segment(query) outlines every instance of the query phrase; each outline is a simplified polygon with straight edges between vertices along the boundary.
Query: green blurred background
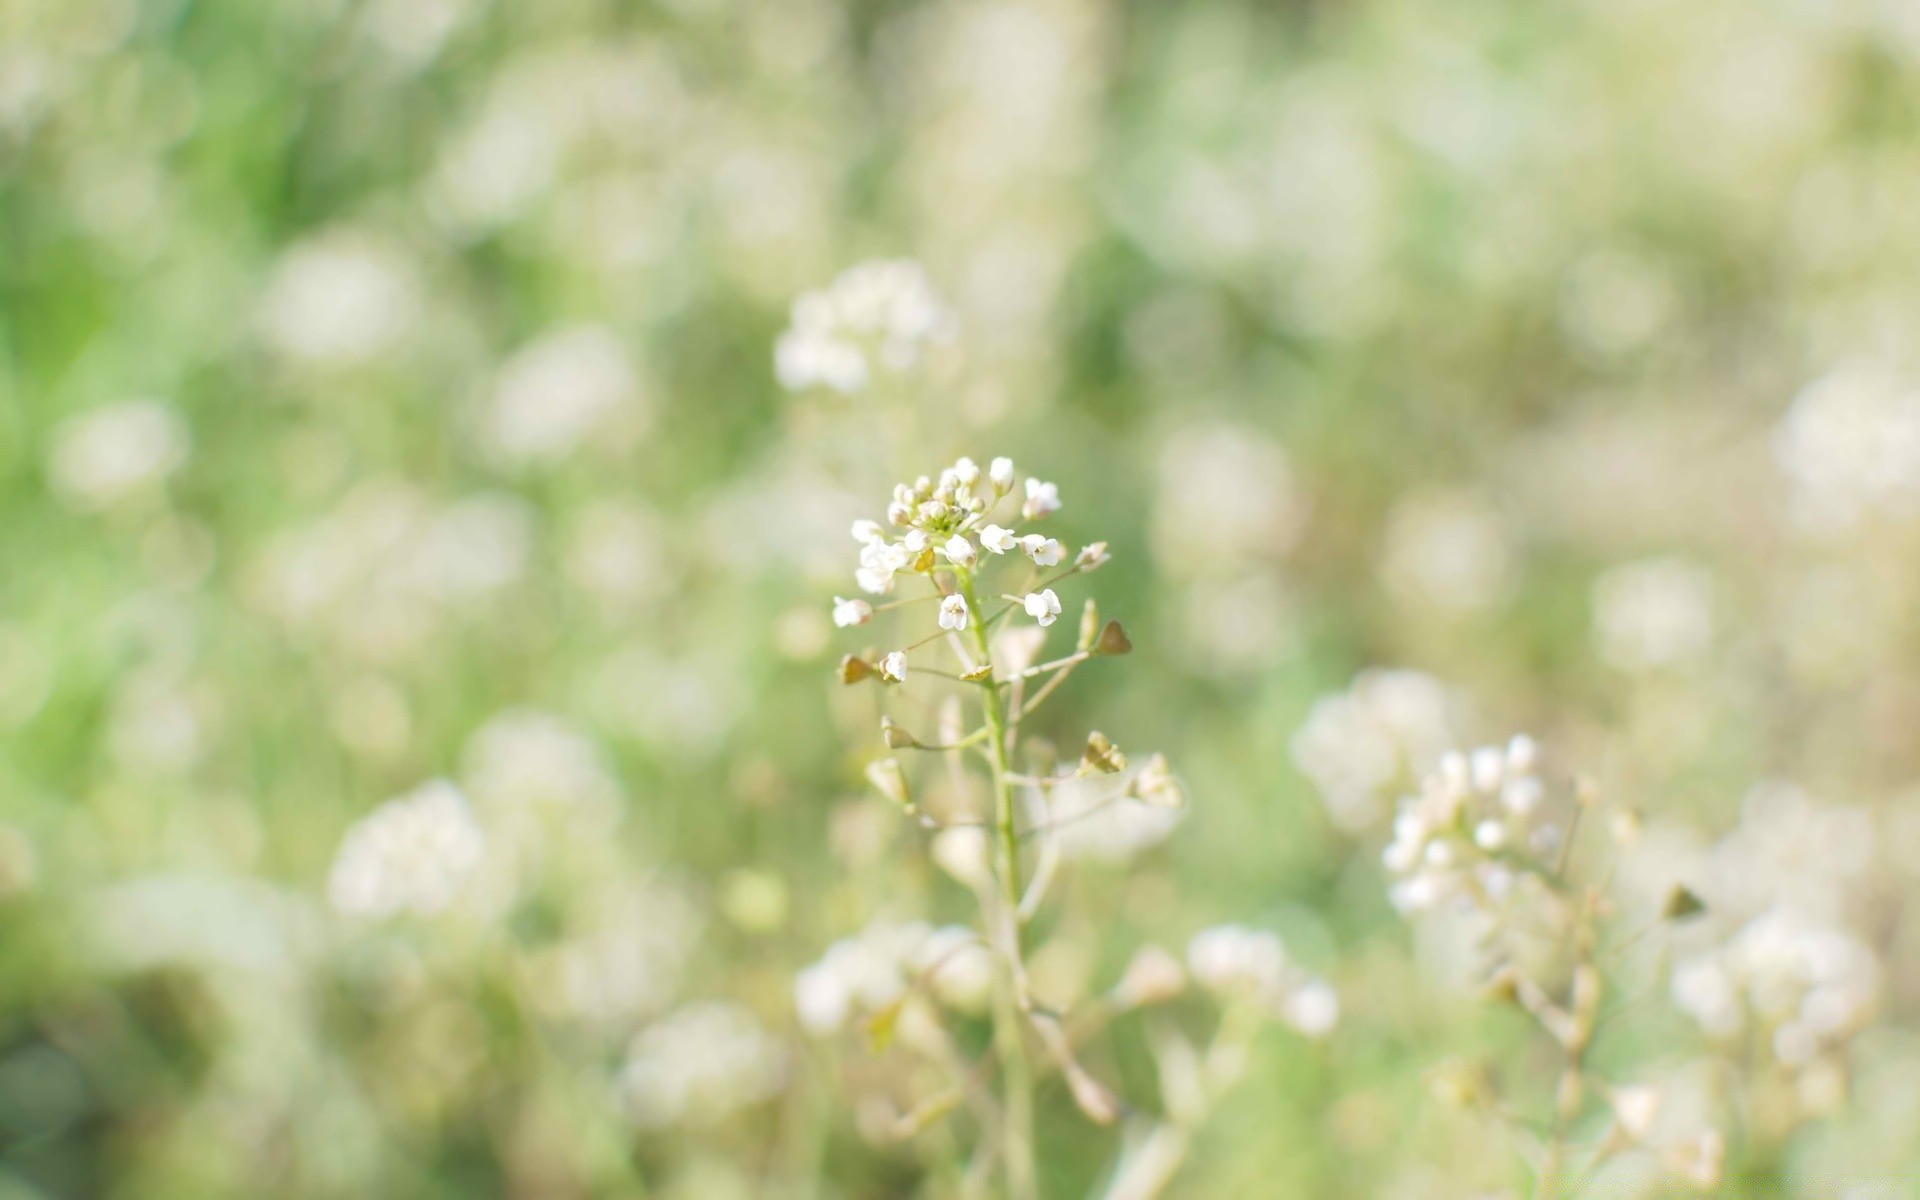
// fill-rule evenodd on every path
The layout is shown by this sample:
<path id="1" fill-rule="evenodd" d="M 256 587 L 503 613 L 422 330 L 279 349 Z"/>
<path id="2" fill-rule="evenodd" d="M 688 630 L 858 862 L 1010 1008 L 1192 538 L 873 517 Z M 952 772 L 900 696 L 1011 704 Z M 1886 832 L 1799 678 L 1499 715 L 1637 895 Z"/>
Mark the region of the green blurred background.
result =
<path id="1" fill-rule="evenodd" d="M 1040 724 L 1069 744 L 1089 725 L 1173 757 L 1192 807 L 1166 843 L 1072 873 L 1043 946 L 1066 990 L 1112 976 L 1133 946 L 1230 920 L 1272 928 L 1342 992 L 1342 1028 L 1323 1044 L 1270 1037 L 1170 1195 L 1472 1197 L 1521 1186 L 1503 1135 L 1429 1098 L 1436 1062 L 1485 1050 L 1526 1071 L 1526 1028 L 1444 982 L 1384 896 L 1379 805 L 1433 751 L 1295 736 L 1367 667 L 1420 670 L 1447 708 L 1432 739 L 1470 744 L 1521 729 L 1634 805 L 1677 857 L 1735 829 L 1750 788 L 1777 779 L 1878 821 L 1848 910 L 1888 967 L 1883 1011 L 1846 1106 L 1762 1153 L 1736 1143 L 1725 1195 L 1834 1197 L 1917 1169 L 1920 1047 L 1901 1019 L 1920 991 L 1906 906 L 1920 825 L 1905 815 L 1920 768 L 1920 570 L 1907 520 L 1920 505 L 1920 9 L 1903 0 L 1231 3 L 453 0 L 0 0 L 0 1197 L 950 1196 L 952 1140 L 890 1144 L 863 1133 L 862 1093 L 889 1062 L 797 1029 L 793 974 L 874 917 L 966 921 L 970 897 L 925 861 L 924 839 L 861 787 L 878 710 L 829 668 L 859 641 L 827 620 L 855 565 L 847 522 L 880 513 L 893 481 L 999 453 L 1061 486 L 1063 541 L 1111 540 L 1116 560 L 1089 585 L 1138 650 L 1077 678 Z M 515 861 L 477 912 L 360 921 L 329 906 L 329 869 L 351 824 L 432 777 L 457 780 Z M 953 344 L 853 395 L 780 386 L 772 356 L 793 300 L 861 260 L 913 258 L 955 316 Z M 636 1124 L 618 1084 L 635 1035 L 709 1004 L 756 1026 L 774 1078 L 739 1102 Z M 1054 1088 L 1041 1097 L 1045 1194 L 1088 1195 L 1113 1151 Z M 1859 364 L 1892 381 L 1803 435 L 1789 421 L 1811 386 Z M 1609 1054 L 1666 1065 L 1709 1052 L 1673 1015 L 1638 1021 Z M 1136 1029 L 1121 1028 L 1098 1069 L 1150 1098 L 1155 1083 Z"/>

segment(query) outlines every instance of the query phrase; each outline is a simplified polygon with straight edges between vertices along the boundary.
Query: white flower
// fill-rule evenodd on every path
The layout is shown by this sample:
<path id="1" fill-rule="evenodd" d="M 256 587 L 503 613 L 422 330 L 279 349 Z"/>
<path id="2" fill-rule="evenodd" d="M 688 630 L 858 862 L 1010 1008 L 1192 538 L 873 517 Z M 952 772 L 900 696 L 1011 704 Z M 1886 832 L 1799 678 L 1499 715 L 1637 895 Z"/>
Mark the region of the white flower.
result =
<path id="1" fill-rule="evenodd" d="M 989 477 L 997 493 L 1004 494 L 1012 489 L 1015 477 L 1014 463 L 1007 457 L 997 457 L 992 460 L 989 470 Z"/>
<path id="2" fill-rule="evenodd" d="M 879 667 L 880 675 L 883 680 L 896 683 L 903 683 L 907 674 L 907 660 L 903 651 L 894 651 L 886 655 L 882 660 Z"/>
<path id="3" fill-rule="evenodd" d="M 1062 507 L 1056 484 L 1029 477 L 1025 484 L 1026 499 L 1023 508 L 1023 515 L 1029 521 L 1037 519 L 1058 511 Z"/>
<path id="4" fill-rule="evenodd" d="M 977 558 L 977 551 L 969 539 L 962 535 L 955 534 L 946 544 L 944 548 L 948 558 L 954 565 L 963 567 L 971 566 Z"/>
<path id="5" fill-rule="evenodd" d="M 486 434 L 493 447 L 511 463 L 554 463 L 607 432 L 644 425 L 648 415 L 642 388 L 621 339 L 603 326 L 576 326 L 551 332 L 517 351 L 501 366 L 486 419 Z"/>
<path id="6" fill-rule="evenodd" d="M 775 368 L 783 387 L 796 392 L 822 385 L 844 394 L 865 390 L 878 368 L 897 373 L 912 369 L 922 361 L 926 349 L 953 340 L 956 322 L 918 264 L 904 260 L 865 262 L 842 272 L 827 289 L 805 293 L 793 303 L 790 326 L 775 346 Z"/>
<path id="7" fill-rule="evenodd" d="M 1019 540 L 1013 532 L 996 524 L 989 524 L 980 532 L 981 544 L 987 549 L 997 554 L 1003 554 L 1013 549 Z"/>
<path id="8" fill-rule="evenodd" d="M 965 599 L 957 594 L 947 596 L 941 601 L 938 622 L 941 628 L 956 631 L 965 629 L 968 623 L 969 615 Z"/>
<path id="9" fill-rule="evenodd" d="M 711 1125 L 737 1110 L 762 1102 L 777 1093 L 789 1077 L 786 1051 L 779 1039 L 765 1030 L 744 1007 L 726 1002 L 699 1002 L 681 1009 L 635 1036 L 618 1079 L 618 1093 L 629 1118 L 642 1129 L 657 1130 L 681 1124 Z"/>
<path id="10" fill-rule="evenodd" d="M 1083 547 L 1076 556 L 1074 567 L 1087 571 L 1096 570 L 1110 560 L 1107 542 L 1102 541 L 1089 544 Z"/>
<path id="11" fill-rule="evenodd" d="M 970 488 L 977 483 L 981 475 L 980 468 L 970 457 L 962 457 L 954 464 L 953 473 L 957 482 Z"/>
<path id="12" fill-rule="evenodd" d="M 190 439 L 186 424 L 170 406 L 154 400 L 135 400 L 96 408 L 59 425 L 47 469 L 54 489 L 75 508 L 100 509 L 159 482 L 177 470 L 188 458 Z"/>
<path id="13" fill-rule="evenodd" d="M 1049 626 L 1058 618 L 1062 610 L 1061 604 L 1055 592 L 1051 589 L 1045 589 L 1041 592 L 1027 595 L 1022 602 L 1027 614 L 1035 618 L 1042 627 Z"/>
<path id="14" fill-rule="evenodd" d="M 1061 562 L 1064 557 L 1064 547 L 1055 539 L 1038 535 L 1028 535 L 1020 539 L 1023 549 L 1036 565 L 1043 567 L 1051 567 Z"/>
<path id="15" fill-rule="evenodd" d="M 904 546 L 874 540 L 863 546 L 860 555 L 860 566 L 856 571 L 856 580 L 861 589 L 871 594 L 883 594 L 892 590 L 894 574 L 908 564 L 908 552 Z"/>
<path id="16" fill-rule="evenodd" d="M 485 836 L 459 790 L 447 780 L 436 780 L 385 804 L 350 828 L 339 847 L 330 875 L 329 894 L 335 909 L 345 914 L 381 918 L 407 911 L 424 914 L 448 909 L 480 865 L 485 852 Z"/>
<path id="17" fill-rule="evenodd" d="M 867 602 L 857 598 L 849 599 L 836 596 L 834 600 L 833 619 L 836 626 L 843 628 L 867 623 L 872 618 L 873 612 L 872 606 Z"/>
<path id="18" fill-rule="evenodd" d="M 852 537 L 863 544 L 884 538 L 884 530 L 879 522 L 869 519 L 855 520 L 851 528 Z"/>

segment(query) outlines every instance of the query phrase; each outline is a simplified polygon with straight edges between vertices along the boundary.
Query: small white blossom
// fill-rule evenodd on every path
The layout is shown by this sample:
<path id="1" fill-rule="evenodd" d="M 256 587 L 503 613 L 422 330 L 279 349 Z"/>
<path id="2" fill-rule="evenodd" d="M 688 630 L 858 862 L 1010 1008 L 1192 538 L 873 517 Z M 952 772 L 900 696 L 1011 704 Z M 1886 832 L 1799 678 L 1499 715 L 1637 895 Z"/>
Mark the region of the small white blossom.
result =
<path id="1" fill-rule="evenodd" d="M 1085 571 L 1096 570 L 1110 560 L 1107 542 L 1102 541 L 1084 545 L 1075 558 L 1075 567 Z"/>
<path id="2" fill-rule="evenodd" d="M 1022 510 L 1026 520 L 1032 521 L 1059 511 L 1061 504 L 1056 484 L 1029 477 L 1025 484 L 1026 499 Z"/>
<path id="3" fill-rule="evenodd" d="M 836 596 L 834 600 L 833 619 L 836 626 L 843 628 L 867 623 L 873 616 L 873 608 L 867 601 L 857 598 L 849 599 Z"/>
<path id="4" fill-rule="evenodd" d="M 997 493 L 1004 494 L 1012 489 L 1015 478 L 1015 470 L 1013 462 L 1009 457 L 997 457 L 992 460 L 989 470 L 989 478 Z"/>
<path id="5" fill-rule="evenodd" d="M 977 560 L 978 552 L 969 539 L 963 535 L 957 534 L 946 543 L 944 548 L 949 561 L 958 566 L 965 567 L 970 566 Z"/>
<path id="6" fill-rule="evenodd" d="M 894 651 L 886 655 L 882 660 L 879 667 L 880 675 L 883 680 L 896 683 L 904 683 L 907 673 L 907 660 L 903 651 Z"/>
<path id="7" fill-rule="evenodd" d="M 1020 539 L 1023 549 L 1036 565 L 1043 567 L 1051 567 L 1061 562 L 1064 557 L 1064 547 L 1055 539 L 1038 535 L 1028 535 Z"/>
<path id="8" fill-rule="evenodd" d="M 901 545 L 888 543 L 877 539 L 866 544 L 860 554 L 860 566 L 856 571 L 856 581 L 863 591 L 873 594 L 883 594 L 892 590 L 894 574 L 908 565 L 909 558 L 907 550 Z"/>
<path id="9" fill-rule="evenodd" d="M 964 456 L 957 461 L 952 469 L 953 476 L 958 483 L 970 488 L 974 486 L 980 480 L 981 470 L 972 458 Z"/>
<path id="10" fill-rule="evenodd" d="M 981 544 L 987 549 L 997 554 L 1004 554 L 1013 549 L 1020 542 L 1015 533 L 996 524 L 988 524 L 981 532 Z"/>
<path id="11" fill-rule="evenodd" d="M 1061 614 L 1062 608 L 1059 598 L 1052 589 L 1045 589 L 1040 592 L 1027 595 L 1022 602 L 1026 613 L 1036 619 L 1041 626 L 1050 626 Z"/>
<path id="12" fill-rule="evenodd" d="M 942 629 L 953 630 L 963 630 L 968 626 L 969 614 L 965 599 L 959 595 L 947 595 L 941 602 L 938 623 Z"/>
<path id="13" fill-rule="evenodd" d="M 879 522 L 865 518 L 854 521 L 851 530 L 852 537 L 863 544 L 878 540 L 882 540 L 885 536 L 884 529 Z"/>

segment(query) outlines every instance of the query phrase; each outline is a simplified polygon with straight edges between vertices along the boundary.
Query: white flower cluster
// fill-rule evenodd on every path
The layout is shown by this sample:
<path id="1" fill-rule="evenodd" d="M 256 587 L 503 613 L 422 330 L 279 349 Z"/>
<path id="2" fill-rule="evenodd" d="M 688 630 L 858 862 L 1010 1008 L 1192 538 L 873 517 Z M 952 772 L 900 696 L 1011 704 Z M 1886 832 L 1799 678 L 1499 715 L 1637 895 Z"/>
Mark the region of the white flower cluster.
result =
<path id="1" fill-rule="evenodd" d="M 983 554 L 1001 558 L 1017 551 L 1041 569 L 1056 567 L 1066 560 L 1065 548 L 1058 540 L 1039 533 L 1020 534 L 991 520 L 997 506 L 1015 493 L 1016 472 L 1011 458 L 996 457 L 984 472 L 971 458 L 962 458 L 935 479 L 926 476 L 896 487 L 884 523 L 869 518 L 854 522 L 851 533 L 861 546 L 855 580 L 860 590 L 873 596 L 891 593 L 901 572 L 930 573 L 942 564 L 969 571 L 984 563 Z M 1023 482 L 1021 517 L 1034 522 L 1060 510 L 1061 502 L 1056 484 L 1030 477 Z M 1022 609 L 1042 627 L 1053 625 L 1064 609 L 1052 588 L 1041 588 L 1018 599 Z M 961 594 L 942 596 L 937 620 L 941 629 L 963 631 L 974 618 Z M 865 599 L 835 597 L 832 619 L 841 627 L 865 624 L 876 609 Z M 1108 560 L 1105 542 L 1084 546 L 1073 561 L 1077 568 L 1093 570 Z M 904 653 L 894 652 L 881 660 L 880 677 L 890 682 L 903 682 L 907 667 Z"/>
<path id="2" fill-rule="evenodd" d="M 1542 871 L 1538 857 L 1557 846 L 1558 828 L 1539 820 L 1545 788 L 1537 772 L 1537 751 L 1532 739 L 1520 734 L 1505 747 L 1484 746 L 1467 754 L 1449 752 L 1423 781 L 1417 793 L 1402 800 L 1392 839 L 1382 858 L 1395 877 L 1390 899 L 1403 913 L 1430 910 L 1446 899 L 1458 899 L 1472 909 L 1489 912 L 1501 907 L 1525 877 Z"/>
<path id="3" fill-rule="evenodd" d="M 911 369 L 919 363 L 927 347 L 952 340 L 956 325 L 953 314 L 934 290 L 922 267 L 909 259 L 861 263 L 841 273 L 827 289 L 804 293 L 792 305 L 790 326 L 776 342 L 775 372 L 784 388 L 796 392 L 822 386 L 843 394 L 857 393 L 869 386 L 877 366 L 896 373 Z"/>
<path id="4" fill-rule="evenodd" d="M 709 1124 L 776 1095 L 788 1080 L 787 1048 L 740 1005 L 722 1002 L 702 1002 L 688 1005 L 635 1035 L 618 1080 L 618 1090 L 629 1118 L 640 1128 L 657 1131 L 684 1123 Z"/>
<path id="5" fill-rule="evenodd" d="M 932 926 L 923 922 L 896 923 L 877 920 L 859 934 L 833 942 L 821 959 L 798 974 L 795 984 L 795 1003 L 801 1026 L 818 1037 L 833 1034 L 858 1015 L 878 1012 L 902 1000 L 917 983 L 943 1004 L 965 1011 L 978 1011 L 989 995 L 994 969 L 993 954 L 975 932 L 962 926 Z"/>
<path id="6" fill-rule="evenodd" d="M 459 790 L 447 780 L 434 780 L 382 806 L 350 828 L 337 853 L 329 881 L 329 896 L 335 908 L 344 914 L 380 918 L 407 912 L 427 915 L 450 907 L 479 869 L 487 849 L 484 833 Z"/>
<path id="7" fill-rule="evenodd" d="M 1713 634 L 1713 577 L 1706 567 L 1681 557 L 1662 557 L 1617 566 L 1600 575 L 1593 588 L 1595 634 L 1600 654 L 1612 667 L 1629 672 L 1643 672 L 1674 667 L 1699 658 L 1709 648 Z"/>
<path id="8" fill-rule="evenodd" d="M 1316 786 L 1336 823 L 1350 832 L 1364 831 L 1386 815 L 1388 795 L 1430 769 L 1444 752 L 1458 742 L 1457 701 L 1438 680 L 1417 671 L 1372 669 L 1361 672 L 1345 692 L 1320 698 L 1290 742 L 1295 764 Z"/>
<path id="9" fill-rule="evenodd" d="M 99 510 L 151 487 L 177 470 L 187 460 L 191 438 L 186 424 L 172 407 L 157 400 L 139 399 L 103 406 L 64 421 L 56 430 L 48 463 L 48 478 L 55 492 L 73 508 L 85 510 Z"/>
<path id="10" fill-rule="evenodd" d="M 1872 1018 L 1881 985 L 1881 967 L 1873 950 L 1844 927 L 1791 908 L 1776 907 L 1751 920 L 1723 945 L 1678 964 L 1673 972 L 1673 998 L 1711 1037 L 1734 1038 L 1755 1025 L 1768 1037 L 1776 1060 L 1797 1069 L 1839 1049 Z"/>
<path id="11" fill-rule="evenodd" d="M 1293 963 L 1277 933 L 1230 924 L 1205 929 L 1191 939 L 1186 957 L 1193 980 L 1203 988 L 1222 997 L 1251 1000 L 1307 1037 L 1320 1037 L 1331 1033 L 1341 1013 L 1338 995 L 1329 983 Z"/>
<path id="12" fill-rule="evenodd" d="M 1874 365 L 1859 363 L 1842 366 L 1803 389 L 1773 433 L 1774 457 L 1788 478 L 1794 517 L 1808 528 L 1822 532 L 1845 532 L 1873 514 L 1905 519 L 1920 512 L 1920 389 L 1890 370 Z"/>

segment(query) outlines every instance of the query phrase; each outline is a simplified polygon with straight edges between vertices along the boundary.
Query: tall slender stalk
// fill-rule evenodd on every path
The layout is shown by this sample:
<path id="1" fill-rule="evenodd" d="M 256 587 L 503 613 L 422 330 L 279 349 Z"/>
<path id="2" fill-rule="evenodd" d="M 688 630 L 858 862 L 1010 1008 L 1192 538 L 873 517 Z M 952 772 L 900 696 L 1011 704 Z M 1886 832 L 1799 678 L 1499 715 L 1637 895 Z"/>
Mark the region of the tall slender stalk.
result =
<path id="1" fill-rule="evenodd" d="M 998 946 L 1004 961 L 996 996 L 996 1049 L 1001 1060 L 1005 1088 L 1003 1146 L 1009 1192 L 1015 1200 L 1029 1200 L 1038 1195 L 1034 1155 L 1032 1077 L 1022 1025 L 1023 1013 L 1016 991 L 1016 978 L 1022 956 L 1018 833 L 1012 787 L 1008 725 L 999 687 L 990 674 L 979 682 L 992 768 L 996 838 L 996 874 L 1000 883 L 999 912 L 988 912 L 988 924 L 999 928 Z M 978 660 L 984 665 L 992 663 L 986 620 L 975 620 L 969 626 Z M 956 570 L 956 583 L 971 612 L 982 612 L 973 584 L 972 571 Z"/>

